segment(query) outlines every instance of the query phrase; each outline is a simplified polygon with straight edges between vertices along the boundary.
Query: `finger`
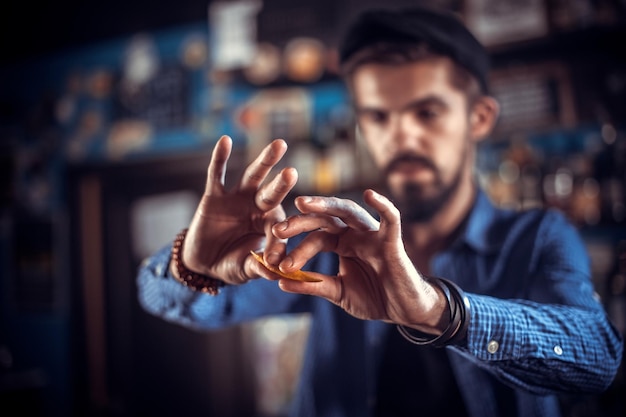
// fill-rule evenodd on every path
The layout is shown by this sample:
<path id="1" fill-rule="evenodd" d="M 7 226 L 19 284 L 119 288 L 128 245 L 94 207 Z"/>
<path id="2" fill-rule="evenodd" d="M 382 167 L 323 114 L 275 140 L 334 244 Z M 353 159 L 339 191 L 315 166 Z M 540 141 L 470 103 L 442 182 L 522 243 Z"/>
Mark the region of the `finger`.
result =
<path id="1" fill-rule="evenodd" d="M 283 220 L 285 216 L 283 210 L 281 210 L 276 214 L 267 219 L 265 223 L 264 228 L 266 239 L 266 245 L 264 251 L 264 257 L 265 261 L 274 266 L 278 265 L 285 256 L 287 239 L 277 237 L 272 230 L 272 226 L 280 220 Z"/>
<path id="2" fill-rule="evenodd" d="M 232 151 L 232 140 L 229 136 L 223 135 L 218 141 L 213 149 L 211 159 L 207 171 L 207 180 L 205 188 L 205 192 L 208 194 L 213 194 L 217 192 L 223 191 L 224 186 L 227 163 Z"/>
<path id="3" fill-rule="evenodd" d="M 400 213 L 396 206 L 387 198 L 371 189 L 367 189 L 363 195 L 365 203 L 367 204 L 379 213 L 380 217 L 380 231 L 390 239 L 400 239 L 401 235 L 401 218 Z"/>
<path id="4" fill-rule="evenodd" d="M 303 268 L 306 263 L 320 252 L 329 252 L 334 250 L 337 245 L 337 235 L 332 234 L 320 231 L 309 233 L 288 255 L 287 254 L 278 266 L 281 271 L 286 272 L 294 271 Z"/>
<path id="5" fill-rule="evenodd" d="M 272 229 L 274 235 L 280 238 L 290 238 L 300 234 L 317 230 L 321 230 L 330 233 L 339 233 L 344 230 L 347 226 L 341 219 L 323 214 L 313 213 L 308 214 L 296 215 L 274 225 Z"/>
<path id="6" fill-rule="evenodd" d="M 266 146 L 252 163 L 245 170 L 239 185 L 239 190 L 255 190 L 262 184 L 273 167 L 278 163 L 285 153 L 287 149 L 287 145 L 285 141 L 281 139 L 276 139 Z"/>
<path id="7" fill-rule="evenodd" d="M 279 288 L 285 292 L 296 293 L 321 297 L 339 306 L 343 295 L 343 282 L 341 278 L 337 277 L 332 277 L 320 274 L 315 274 L 316 277 L 321 279 L 321 282 L 303 282 L 286 279 L 280 279 L 279 284 Z"/>
<path id="8" fill-rule="evenodd" d="M 279 274 L 273 272 L 267 268 L 261 263 L 257 262 L 251 255 L 246 259 L 249 259 L 251 276 L 257 277 L 261 277 L 265 278 L 269 280 L 278 280 L 282 278 Z"/>
<path id="9" fill-rule="evenodd" d="M 321 213 L 337 217 L 350 227 L 362 231 L 367 231 L 378 230 L 379 224 L 365 209 L 352 200 L 334 197 L 306 196 L 296 198 L 295 203 L 296 207 L 303 213 Z"/>
<path id="10" fill-rule="evenodd" d="M 292 190 L 296 183 L 298 178 L 298 172 L 293 168 L 285 168 L 269 183 L 262 187 L 255 195 L 255 203 L 258 208 L 263 211 L 268 211 L 280 205 L 291 190 Z"/>
<path id="11" fill-rule="evenodd" d="M 283 278 L 285 278 L 299 281 L 318 282 L 322 279 L 315 278 L 312 272 L 298 270 L 287 273 L 281 270 L 275 266 L 267 264 L 267 262 L 257 253 L 253 251 L 250 252 L 257 262 L 264 264 L 262 265 L 272 272 L 279 275 Z"/>

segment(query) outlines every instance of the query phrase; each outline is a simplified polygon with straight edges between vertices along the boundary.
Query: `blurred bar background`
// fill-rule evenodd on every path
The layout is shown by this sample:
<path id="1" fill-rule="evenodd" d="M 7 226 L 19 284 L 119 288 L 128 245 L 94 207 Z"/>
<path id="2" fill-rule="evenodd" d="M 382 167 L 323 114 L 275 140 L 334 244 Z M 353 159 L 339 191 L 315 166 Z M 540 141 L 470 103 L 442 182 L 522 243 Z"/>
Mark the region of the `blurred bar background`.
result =
<path id="1" fill-rule="evenodd" d="M 354 131 L 350 103 L 337 72 L 337 42 L 345 23 L 361 10 L 382 3 L 374 0 L 283 0 L 82 2 L 64 1 L 11 4 L 2 15 L 0 77 L 0 415 L 4 416 L 283 416 L 298 378 L 301 351 L 307 332 L 307 317 L 277 317 L 205 334 L 181 328 L 146 315 L 136 302 L 134 277 L 141 260 L 167 243 L 188 223 L 203 188 L 211 148 L 221 134 L 230 134 L 236 146 L 229 169 L 235 178 L 252 155 L 274 137 L 285 138 L 291 146 L 285 163 L 299 168 L 300 178 L 296 193 L 341 194 L 358 200 L 364 187 L 377 187 L 377 176 Z M 626 6 L 624 0 L 440 0 L 427 2 L 457 12 L 489 49 L 493 60 L 492 87 L 503 108 L 496 132 L 480 148 L 477 177 L 497 205 L 510 208 L 549 207 L 563 211 L 579 228 L 588 246 L 597 293 L 622 335 L 626 333 Z M 626 415 L 624 367 L 605 395 L 562 398 L 567 417 Z M 409 6 L 417 1 L 386 0 L 384 6 Z"/>

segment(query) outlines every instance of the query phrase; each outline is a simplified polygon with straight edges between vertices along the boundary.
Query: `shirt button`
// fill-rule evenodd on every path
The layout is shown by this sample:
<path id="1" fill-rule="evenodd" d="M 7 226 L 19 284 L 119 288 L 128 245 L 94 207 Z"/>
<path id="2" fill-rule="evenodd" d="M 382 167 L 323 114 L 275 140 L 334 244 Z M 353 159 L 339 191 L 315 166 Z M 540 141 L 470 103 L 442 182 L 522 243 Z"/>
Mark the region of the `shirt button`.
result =
<path id="1" fill-rule="evenodd" d="M 558 345 L 554 346 L 553 350 L 556 355 L 562 355 L 563 351 L 562 347 Z"/>
<path id="2" fill-rule="evenodd" d="M 492 340 L 488 343 L 487 348 L 488 352 L 492 354 L 496 353 L 497 352 L 499 348 L 499 344 L 497 341 L 493 340 Z"/>

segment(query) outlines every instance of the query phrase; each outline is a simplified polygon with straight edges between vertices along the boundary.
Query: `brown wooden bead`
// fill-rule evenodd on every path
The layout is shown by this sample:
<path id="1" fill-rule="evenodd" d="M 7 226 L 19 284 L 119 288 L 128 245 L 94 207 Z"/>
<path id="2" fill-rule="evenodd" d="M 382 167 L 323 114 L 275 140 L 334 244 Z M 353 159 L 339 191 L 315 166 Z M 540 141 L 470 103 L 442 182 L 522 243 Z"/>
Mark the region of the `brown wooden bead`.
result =
<path id="1" fill-rule="evenodd" d="M 196 291 L 207 293 L 211 295 L 216 295 L 219 293 L 219 289 L 226 284 L 222 281 L 209 276 L 200 274 L 190 270 L 185 266 L 181 258 L 182 252 L 182 248 L 188 229 L 183 229 L 176 237 L 174 241 L 171 253 L 172 260 L 179 276 L 175 278 L 184 285 Z"/>

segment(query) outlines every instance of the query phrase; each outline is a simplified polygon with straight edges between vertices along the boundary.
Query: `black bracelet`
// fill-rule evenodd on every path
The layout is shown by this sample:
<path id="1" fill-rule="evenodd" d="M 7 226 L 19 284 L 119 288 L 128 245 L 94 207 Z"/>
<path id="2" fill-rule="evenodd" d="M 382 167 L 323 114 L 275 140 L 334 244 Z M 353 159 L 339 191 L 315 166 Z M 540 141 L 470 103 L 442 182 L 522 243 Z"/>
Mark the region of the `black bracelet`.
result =
<path id="1" fill-rule="evenodd" d="M 443 291 L 447 299 L 450 311 L 450 321 L 448 326 L 439 336 L 433 337 L 413 329 L 408 328 L 402 325 L 397 325 L 397 329 L 403 337 L 412 343 L 419 345 L 430 345 L 434 347 L 442 347 L 459 342 L 465 338 L 469 322 L 469 302 L 460 288 L 455 284 L 448 280 L 435 277 L 429 277 L 428 281 L 437 286 Z"/>
<path id="2" fill-rule="evenodd" d="M 440 288 L 446 297 L 450 312 L 449 324 L 445 330 L 438 336 L 433 337 L 433 336 L 401 325 L 397 325 L 397 329 L 401 334 L 406 339 L 415 344 L 422 345 L 436 345 L 438 341 L 446 340 L 450 333 L 454 331 L 454 324 L 457 313 L 454 301 L 452 300 L 450 292 L 447 287 L 441 285 L 433 279 L 427 278 L 428 281 Z"/>
<path id="3" fill-rule="evenodd" d="M 446 285 L 447 285 L 451 293 L 456 300 L 458 306 L 462 314 L 460 326 L 457 332 L 449 338 L 448 344 L 457 344 L 466 338 L 470 319 L 470 304 L 468 299 L 460 287 L 455 283 L 449 280 L 442 278 L 438 279 Z"/>

